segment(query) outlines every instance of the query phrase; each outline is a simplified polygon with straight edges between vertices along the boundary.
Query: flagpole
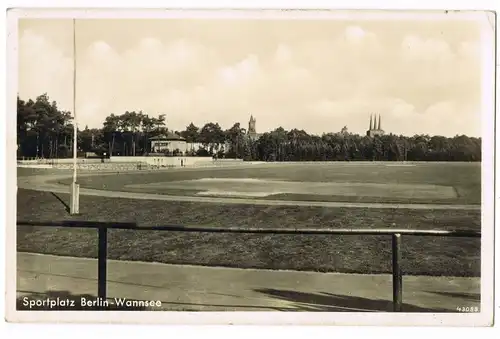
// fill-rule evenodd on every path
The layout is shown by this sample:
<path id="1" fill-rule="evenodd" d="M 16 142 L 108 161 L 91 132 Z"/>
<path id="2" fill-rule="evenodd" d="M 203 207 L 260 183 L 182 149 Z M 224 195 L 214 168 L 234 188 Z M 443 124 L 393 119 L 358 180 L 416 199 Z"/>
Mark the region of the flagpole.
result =
<path id="1" fill-rule="evenodd" d="M 70 214 L 79 214 L 79 186 L 77 183 L 77 130 L 76 107 L 76 26 L 76 21 L 77 20 L 73 19 L 73 114 L 74 118 L 73 129 L 73 181 L 70 189 L 71 193 Z"/>

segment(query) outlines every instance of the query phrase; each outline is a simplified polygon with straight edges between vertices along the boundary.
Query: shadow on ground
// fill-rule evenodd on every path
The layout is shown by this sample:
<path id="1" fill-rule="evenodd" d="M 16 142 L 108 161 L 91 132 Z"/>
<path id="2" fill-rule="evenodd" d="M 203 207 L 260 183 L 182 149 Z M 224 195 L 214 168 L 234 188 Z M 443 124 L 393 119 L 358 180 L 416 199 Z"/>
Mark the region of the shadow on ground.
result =
<path id="1" fill-rule="evenodd" d="M 433 291 L 425 291 L 428 293 L 436 294 L 436 295 L 455 298 L 459 298 L 464 300 L 467 301 L 476 302 L 480 303 L 481 299 L 480 293 L 473 293 L 457 292 L 453 292 Z"/>
<path id="2" fill-rule="evenodd" d="M 294 303 L 291 310 L 298 311 L 307 311 L 312 312 L 316 311 L 337 312 L 393 312 L 393 305 L 392 301 L 383 300 L 344 295 L 340 295 L 329 293 L 308 293 L 289 290 L 267 289 L 256 289 L 255 291 L 272 297 L 277 299 L 289 301 Z M 438 308 L 424 308 L 408 304 L 402 304 L 402 312 L 417 312 L 421 313 L 436 312 L 450 312 L 450 310 Z"/>
<path id="3" fill-rule="evenodd" d="M 107 307 L 103 300 L 94 305 L 88 306 L 81 302 L 82 300 L 89 301 L 93 301 L 97 300 L 96 296 L 88 294 L 73 294 L 68 291 L 47 291 L 43 293 L 28 291 L 17 291 L 23 293 L 23 295 L 16 298 L 16 309 L 19 311 L 100 311 L 146 311 L 151 309 L 146 307 L 124 306 L 115 305 L 114 299 L 110 298 L 106 299 L 109 301 Z M 51 305 L 48 303 L 50 302 L 54 303 Z"/>
<path id="4" fill-rule="evenodd" d="M 66 212 L 69 213 L 70 213 L 70 209 L 69 205 L 56 194 L 57 193 L 52 192 L 51 193 L 64 207 Z"/>

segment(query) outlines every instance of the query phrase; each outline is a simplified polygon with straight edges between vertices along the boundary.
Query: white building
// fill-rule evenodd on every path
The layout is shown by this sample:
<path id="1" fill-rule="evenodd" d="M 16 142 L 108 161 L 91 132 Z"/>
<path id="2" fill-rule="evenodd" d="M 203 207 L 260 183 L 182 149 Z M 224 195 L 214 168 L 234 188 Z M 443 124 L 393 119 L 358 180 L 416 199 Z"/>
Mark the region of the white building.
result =
<path id="1" fill-rule="evenodd" d="M 163 153 L 168 152 L 172 153 L 177 150 L 183 154 L 185 154 L 188 149 L 186 140 L 182 137 L 174 133 L 168 131 L 167 135 L 160 135 L 150 138 L 151 144 L 151 151 L 154 153 Z"/>
<path id="2" fill-rule="evenodd" d="M 223 144 L 207 145 L 197 142 L 191 143 L 186 142 L 186 139 L 174 133 L 170 132 L 166 135 L 160 135 L 150 138 L 151 144 L 151 153 L 163 153 L 167 152 L 172 153 L 177 150 L 183 155 L 185 155 L 192 152 L 196 153 L 200 149 L 210 149 L 211 145 L 216 151 L 222 150 L 226 151 L 229 150 L 230 144 L 227 142 Z"/>

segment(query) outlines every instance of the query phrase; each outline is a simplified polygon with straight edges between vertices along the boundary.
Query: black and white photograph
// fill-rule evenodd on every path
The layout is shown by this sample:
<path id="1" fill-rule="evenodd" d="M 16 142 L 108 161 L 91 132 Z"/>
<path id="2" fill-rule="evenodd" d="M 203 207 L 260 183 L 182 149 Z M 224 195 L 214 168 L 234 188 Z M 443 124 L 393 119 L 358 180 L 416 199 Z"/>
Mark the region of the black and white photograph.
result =
<path id="1" fill-rule="evenodd" d="M 9 131 L 9 212 L 12 216 L 7 239 L 11 278 L 8 282 L 8 317 L 14 322 L 71 319 L 77 321 L 166 321 L 162 314 L 203 316 L 217 314 L 213 322 L 252 323 L 295 320 L 314 323 L 490 326 L 493 321 L 493 209 L 494 87 L 496 13 L 483 11 L 199 10 L 165 11 L 11 9 L 7 14 L 9 22 Z"/>

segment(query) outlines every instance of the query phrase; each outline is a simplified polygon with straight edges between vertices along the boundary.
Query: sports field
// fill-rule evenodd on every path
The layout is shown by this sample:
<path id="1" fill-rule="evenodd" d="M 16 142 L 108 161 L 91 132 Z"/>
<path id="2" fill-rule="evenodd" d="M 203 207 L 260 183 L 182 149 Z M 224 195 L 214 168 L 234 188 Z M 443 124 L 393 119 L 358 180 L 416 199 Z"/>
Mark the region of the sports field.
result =
<path id="1" fill-rule="evenodd" d="M 378 163 L 337 163 L 281 163 L 230 168 L 186 169 L 168 171 L 82 177 L 79 181 L 82 187 L 117 191 L 140 192 L 173 195 L 254 198 L 279 200 L 369 202 L 420 203 L 449 204 L 480 204 L 481 192 L 481 184 L 480 163 L 420 163 L 416 164 Z M 66 179 L 60 182 L 68 185 L 71 179 Z"/>
<path id="2" fill-rule="evenodd" d="M 142 192 L 191 196 L 207 196 L 293 200 L 424 203 L 433 204 L 480 204 L 480 164 L 443 163 L 424 163 L 413 165 L 371 164 L 363 163 L 274 164 L 227 168 L 185 169 L 151 172 L 100 174 L 80 177 L 81 187 L 117 191 Z M 376 228 L 421 229 L 481 229 L 481 210 L 413 209 L 385 208 L 336 208 L 328 207 L 263 205 L 129 199 L 81 195 L 80 216 L 69 216 L 65 207 L 70 195 L 19 189 L 17 219 L 30 220 L 85 220 L 105 222 L 132 222 L 138 225 L 178 224 L 211 226 L 310 227 L 371 229 Z M 192 233 L 112 230 L 109 237 L 109 257 L 115 259 L 150 261 L 181 264 L 362 273 L 387 273 L 391 271 L 390 237 L 376 236 L 320 236 Z M 418 275 L 480 276 L 480 239 L 403 236 L 403 274 Z M 95 258 L 97 252 L 97 234 L 94 230 L 18 226 L 17 250 L 24 251 Z M 19 175 L 34 175 L 28 170 L 22 170 Z M 70 179 L 58 180 L 62 183 L 68 184 Z"/>

